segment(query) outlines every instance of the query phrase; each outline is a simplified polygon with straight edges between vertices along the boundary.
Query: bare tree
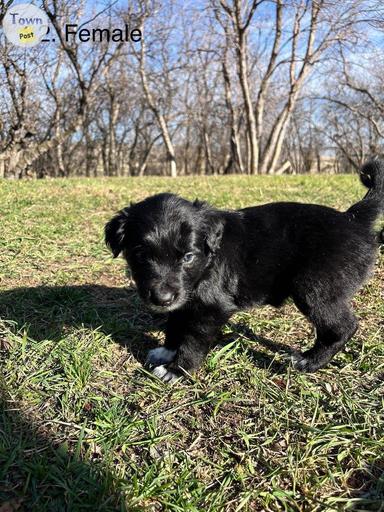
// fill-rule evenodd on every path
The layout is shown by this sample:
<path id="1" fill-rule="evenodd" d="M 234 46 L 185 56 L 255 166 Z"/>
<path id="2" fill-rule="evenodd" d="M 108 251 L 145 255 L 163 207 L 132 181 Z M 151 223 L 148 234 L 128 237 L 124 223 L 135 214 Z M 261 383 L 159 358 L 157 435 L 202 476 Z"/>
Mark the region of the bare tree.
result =
<path id="1" fill-rule="evenodd" d="M 257 8 L 264 0 L 255 0 L 244 2 L 240 0 L 233 0 L 229 2 L 222 0 L 213 4 L 217 17 L 220 21 L 220 16 L 216 13 L 220 6 L 222 11 L 228 16 L 231 22 L 234 37 L 239 73 L 239 79 L 242 91 L 247 121 L 248 137 L 250 149 L 250 158 L 248 164 L 250 173 L 254 174 L 258 172 L 259 158 L 259 148 L 256 127 L 256 119 L 250 89 L 249 76 L 248 53 L 247 37 L 251 22 Z M 225 20 L 221 23 L 226 26 Z"/>
<path id="2" fill-rule="evenodd" d="M 144 0 L 138 4 L 140 8 L 139 25 L 140 30 L 143 35 L 141 43 L 140 51 L 133 50 L 138 62 L 138 68 L 143 90 L 148 106 L 152 112 L 158 124 L 166 150 L 167 159 L 169 166 L 169 172 L 172 177 L 177 177 L 176 157 L 169 126 L 169 119 L 165 111 L 167 106 L 169 107 L 172 100 L 172 90 L 169 48 L 169 39 L 172 28 L 169 24 L 169 20 L 162 20 L 167 24 L 158 26 L 152 28 L 151 34 L 146 29 L 149 23 L 156 21 L 157 14 L 163 6 L 161 2 L 150 5 L 148 1 Z M 150 70 L 148 61 L 155 62 L 160 65 L 160 71 L 153 68 Z M 160 59 L 156 59 L 149 46 L 156 48 L 160 55 Z M 164 81 L 167 82 L 160 92 L 157 81 L 164 85 Z M 151 41 L 149 44 L 145 41 L 151 37 Z"/>
<path id="3" fill-rule="evenodd" d="M 226 105 L 229 112 L 230 134 L 230 157 L 226 163 L 224 171 L 226 174 L 233 167 L 236 172 L 244 173 L 244 169 L 239 130 L 239 119 L 238 110 L 234 104 L 233 93 L 232 91 L 233 87 L 231 76 L 229 58 L 230 37 L 228 25 L 224 24 L 225 36 L 225 44 L 222 57 L 222 70 L 224 83 L 225 99 Z"/>
<path id="4" fill-rule="evenodd" d="M 339 6 L 324 0 L 308 2 L 288 2 L 283 4 L 282 0 L 274 0 L 275 17 L 272 40 L 267 46 L 266 66 L 257 60 L 254 65 L 257 70 L 258 80 L 251 80 L 249 64 L 250 57 L 248 31 L 263 2 L 254 0 L 245 2 L 234 0 L 230 3 L 222 0 L 213 3 L 216 15 L 220 19 L 216 12 L 220 9 L 231 19 L 237 58 L 239 81 L 242 90 L 247 122 L 247 137 L 250 147 L 249 173 L 263 173 L 275 171 L 280 158 L 287 129 L 298 98 L 306 80 L 315 66 L 332 46 L 340 43 L 346 38 L 351 36 L 361 2 L 357 0 Z M 276 107 L 276 113 L 273 121 L 265 123 L 265 108 L 271 87 L 279 79 L 281 100 Z M 291 33 L 283 39 L 283 24 L 286 28 L 291 19 L 292 23 Z M 250 80 L 256 85 L 256 99 L 251 98 Z"/>
<path id="5" fill-rule="evenodd" d="M 84 0 L 43 0 L 56 42 L 24 50 L 9 44 L 0 33 L 0 176 L 115 176 L 153 174 L 195 174 L 313 172 L 324 171 L 334 156 L 337 169 L 357 166 L 370 152 L 382 150 L 384 130 L 383 70 L 380 61 L 381 48 L 374 37 L 364 39 L 364 49 L 373 59 L 351 54 L 368 32 L 382 33 L 381 6 L 376 0 L 351 0 L 345 3 L 326 0 L 206 0 L 202 3 L 154 0 L 136 0 L 124 8 L 111 1 L 102 6 L 96 1 L 85 25 L 90 30 L 95 24 L 111 29 L 125 24 L 142 30 L 141 42 L 114 42 L 111 38 L 85 45 L 76 37 L 66 38 L 62 20 L 81 20 L 84 15 Z M 0 17 L 12 2 L 4 1 L 0 7 Z"/>

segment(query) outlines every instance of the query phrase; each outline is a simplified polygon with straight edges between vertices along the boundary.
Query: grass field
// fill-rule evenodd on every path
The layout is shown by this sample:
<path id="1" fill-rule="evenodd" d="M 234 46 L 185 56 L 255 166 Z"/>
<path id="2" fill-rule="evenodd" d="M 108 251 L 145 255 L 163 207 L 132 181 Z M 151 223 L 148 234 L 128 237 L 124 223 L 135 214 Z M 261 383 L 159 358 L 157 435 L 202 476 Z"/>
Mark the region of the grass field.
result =
<path id="1" fill-rule="evenodd" d="M 237 207 L 276 200 L 298 200 L 345 208 L 365 193 L 355 176 L 316 177 L 225 177 L 164 179 L 158 178 L 0 182 L 0 358 L 0 512 L 29 511 L 203 511 L 384 511 L 384 258 L 381 254 L 372 280 L 354 300 L 361 326 L 355 338 L 327 369 L 311 375 L 294 372 L 287 358 L 290 346 L 305 348 L 314 338 L 309 325 L 290 302 L 279 310 L 265 308 L 237 314 L 223 330 L 222 338 L 194 379 L 167 386 L 145 371 L 142 365 L 148 350 L 162 342 L 164 318 L 151 316 L 139 302 L 121 259 L 113 260 L 103 244 L 103 225 L 113 212 L 132 201 L 159 191 L 171 190 L 190 198 L 201 197 L 220 207 Z"/>

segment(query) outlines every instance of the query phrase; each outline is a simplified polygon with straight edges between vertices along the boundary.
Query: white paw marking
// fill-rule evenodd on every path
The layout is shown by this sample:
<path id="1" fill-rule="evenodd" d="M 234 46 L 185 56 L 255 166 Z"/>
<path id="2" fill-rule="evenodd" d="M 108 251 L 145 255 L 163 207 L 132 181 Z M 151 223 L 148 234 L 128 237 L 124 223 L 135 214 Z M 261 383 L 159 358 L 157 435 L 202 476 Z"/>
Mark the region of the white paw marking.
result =
<path id="1" fill-rule="evenodd" d="M 158 347 L 158 348 L 150 350 L 148 354 L 146 362 L 150 365 L 157 366 L 163 365 L 172 362 L 176 354 L 176 350 L 171 350 L 164 347 Z"/>
<path id="2" fill-rule="evenodd" d="M 308 363 L 308 359 L 304 357 L 300 354 L 296 354 L 298 355 L 293 355 L 291 358 L 292 364 L 295 369 L 302 371 L 307 369 Z"/>
<path id="3" fill-rule="evenodd" d="M 162 365 L 163 366 L 158 366 L 154 368 L 152 373 L 157 377 L 161 379 L 162 377 L 166 375 L 167 371 L 167 369 Z"/>
<path id="4" fill-rule="evenodd" d="M 164 365 L 160 365 L 162 366 L 158 366 L 153 369 L 152 373 L 161 380 L 165 382 L 172 382 L 176 381 L 179 377 L 175 374 L 167 369 Z"/>

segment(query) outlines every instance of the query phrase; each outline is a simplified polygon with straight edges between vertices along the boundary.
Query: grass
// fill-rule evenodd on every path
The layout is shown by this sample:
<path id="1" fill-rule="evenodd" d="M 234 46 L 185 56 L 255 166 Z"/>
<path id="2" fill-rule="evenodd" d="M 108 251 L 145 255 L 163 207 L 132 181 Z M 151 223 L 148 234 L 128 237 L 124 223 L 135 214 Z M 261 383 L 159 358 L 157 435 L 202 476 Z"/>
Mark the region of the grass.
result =
<path id="1" fill-rule="evenodd" d="M 0 511 L 173 511 L 177 512 L 258 511 L 384 511 L 384 353 L 383 254 L 379 258 L 374 277 L 354 300 L 361 328 L 343 353 L 326 369 L 310 376 L 293 371 L 286 359 L 290 346 L 305 347 L 314 338 L 309 325 L 290 302 L 279 310 L 267 308 L 240 313 L 223 329 L 223 336 L 201 370 L 189 380 L 168 387 L 146 372 L 142 365 L 147 351 L 162 342 L 163 318 L 150 316 L 136 297 L 122 260 L 112 260 L 102 242 L 103 223 L 120 207 L 158 191 L 171 190 L 193 199 L 197 195 L 220 207 L 238 207 L 275 200 L 299 200 L 346 208 L 364 193 L 356 178 L 351 176 L 317 177 L 201 177 L 172 180 L 159 178 L 0 182 L 0 217 L 2 221 L 0 240 L 0 360 Z"/>

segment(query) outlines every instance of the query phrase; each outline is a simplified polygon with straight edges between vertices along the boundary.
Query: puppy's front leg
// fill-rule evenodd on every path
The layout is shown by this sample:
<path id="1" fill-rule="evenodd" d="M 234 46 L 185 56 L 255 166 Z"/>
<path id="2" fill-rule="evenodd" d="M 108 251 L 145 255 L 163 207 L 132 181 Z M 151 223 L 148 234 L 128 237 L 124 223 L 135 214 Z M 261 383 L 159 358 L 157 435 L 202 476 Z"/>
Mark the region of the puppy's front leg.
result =
<path id="1" fill-rule="evenodd" d="M 184 370 L 188 372 L 193 372 L 199 368 L 208 352 L 212 346 L 222 325 L 227 319 L 211 314 L 203 313 L 195 311 L 175 311 L 170 314 L 168 320 L 166 330 L 166 341 L 163 350 L 167 350 L 166 355 L 172 354 L 172 361 L 155 367 L 153 373 L 164 381 L 172 381 L 178 378 Z"/>

